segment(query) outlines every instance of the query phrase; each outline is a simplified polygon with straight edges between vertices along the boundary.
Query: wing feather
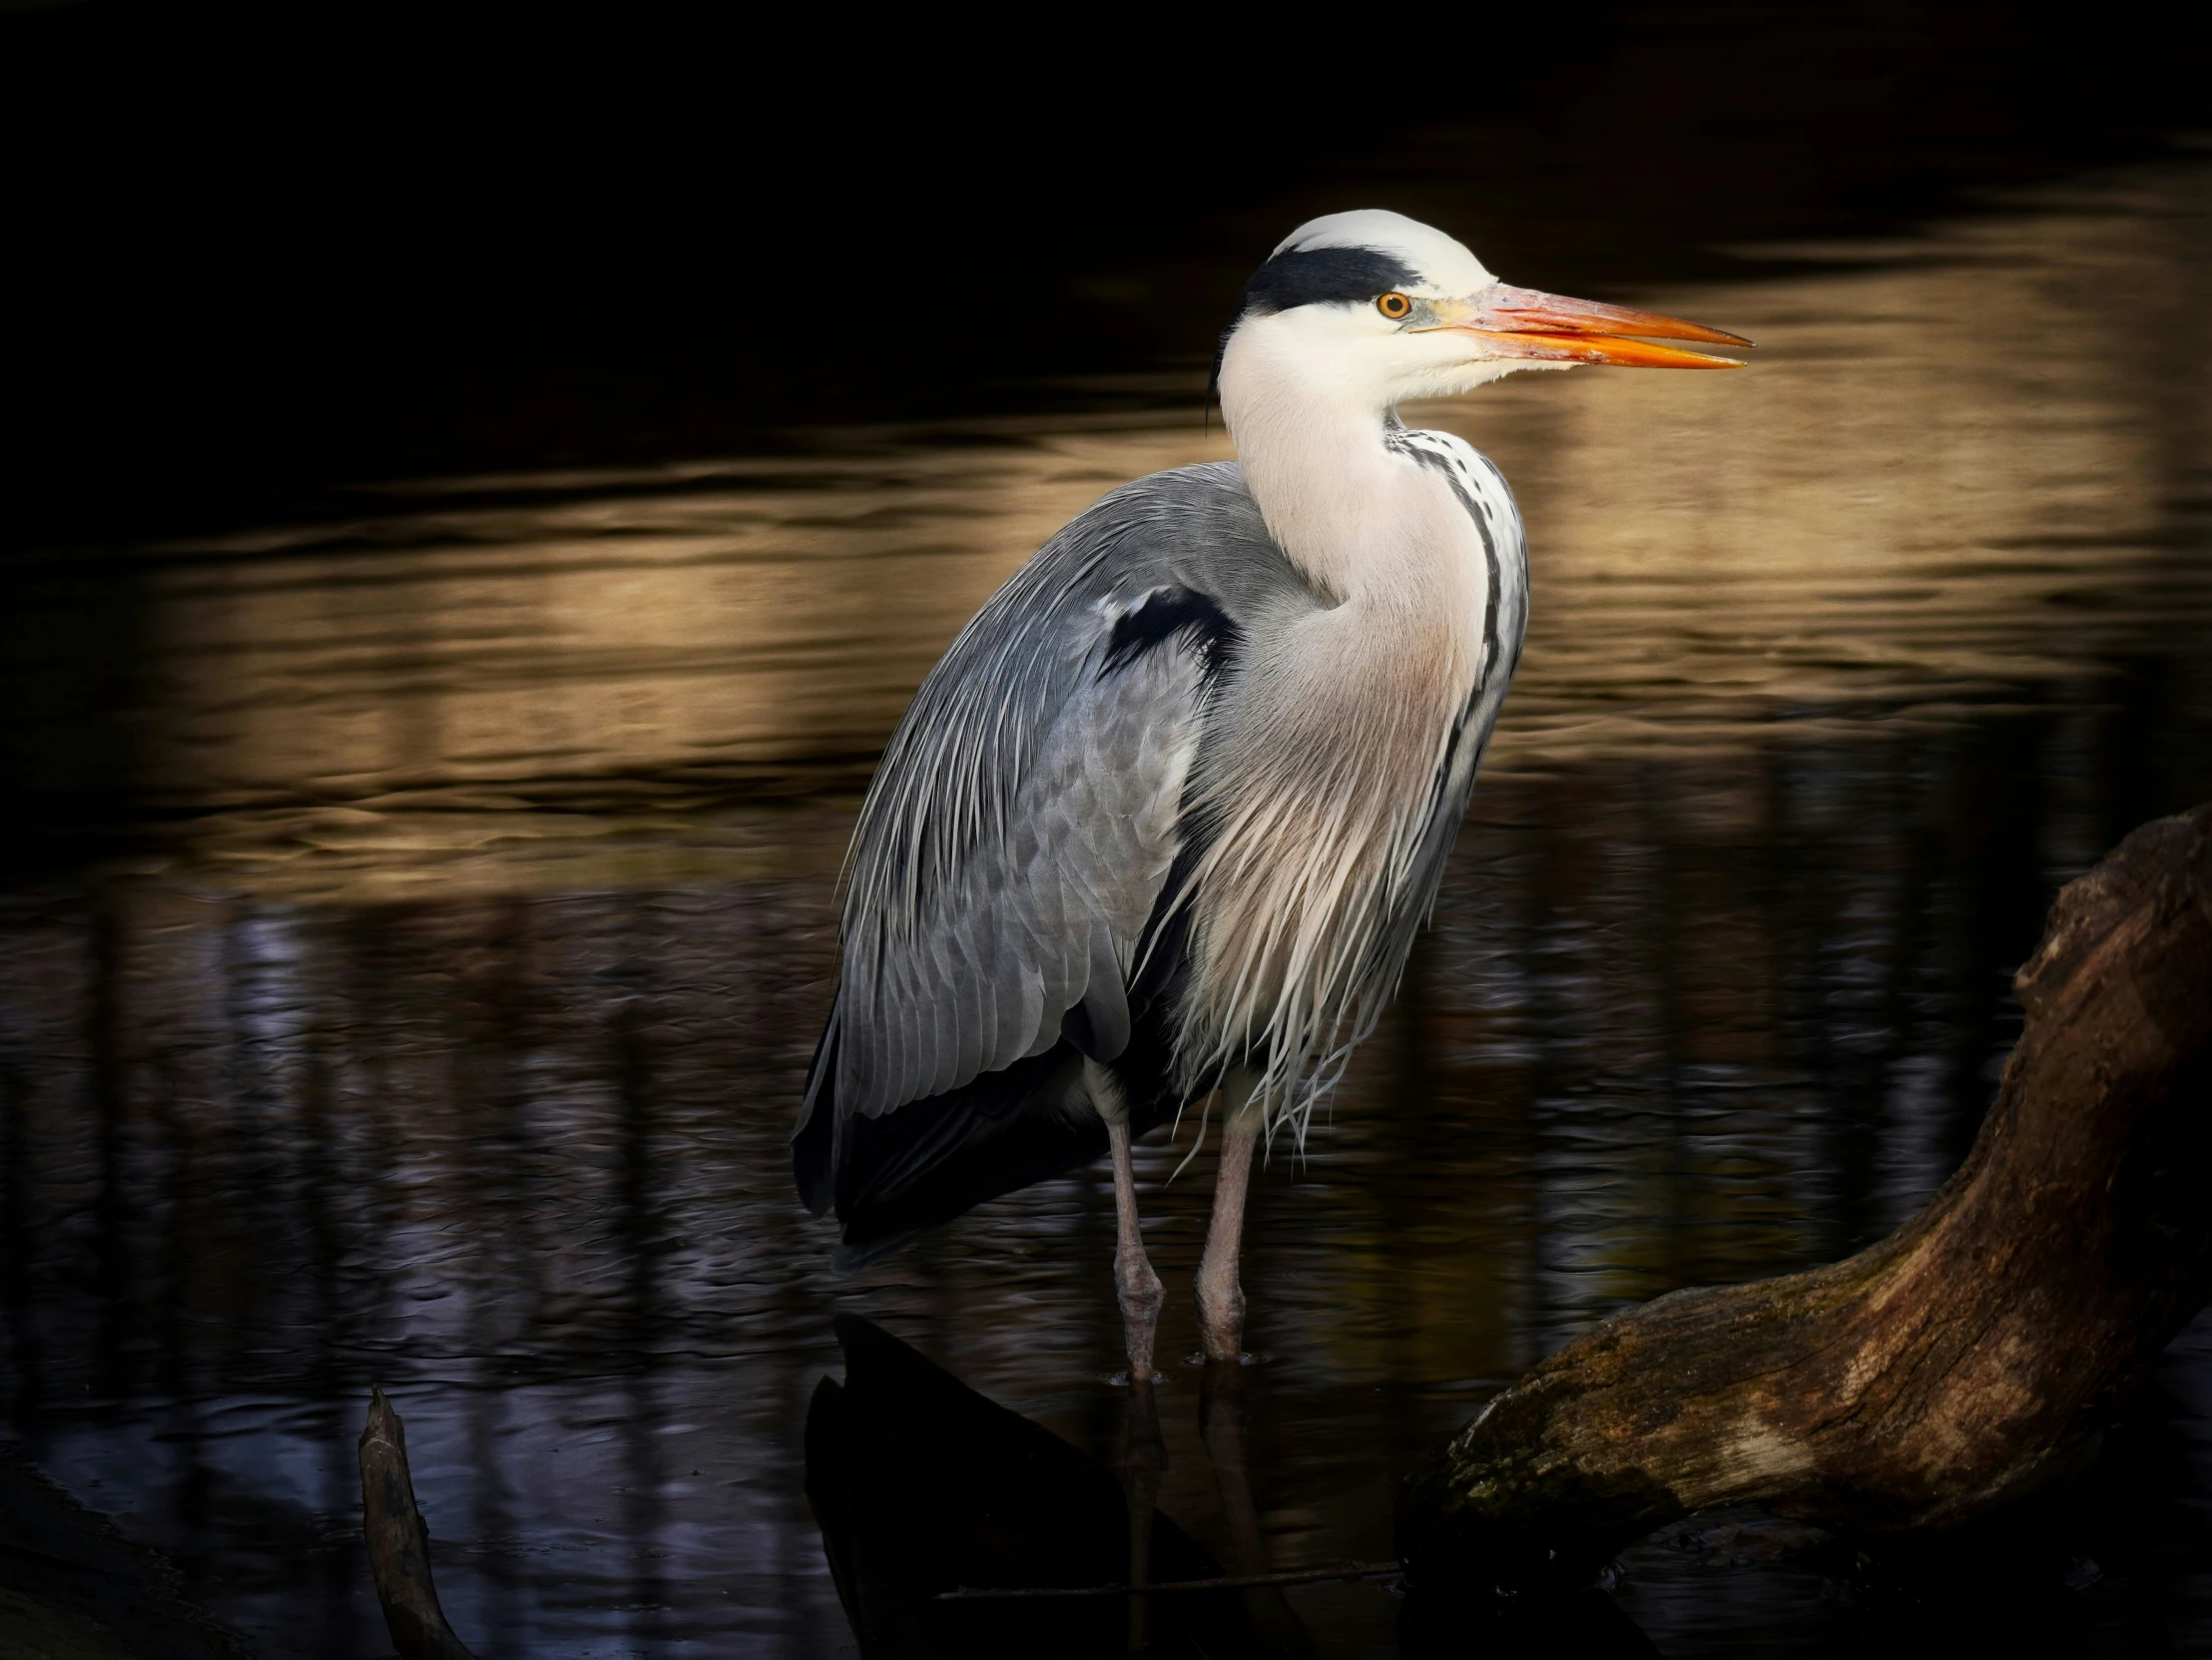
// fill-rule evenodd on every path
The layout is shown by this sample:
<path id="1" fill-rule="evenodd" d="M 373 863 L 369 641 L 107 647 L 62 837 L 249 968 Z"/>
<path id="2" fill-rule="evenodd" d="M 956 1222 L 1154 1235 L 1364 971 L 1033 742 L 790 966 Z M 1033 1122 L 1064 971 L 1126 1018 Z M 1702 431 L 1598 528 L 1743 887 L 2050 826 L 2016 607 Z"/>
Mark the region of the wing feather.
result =
<path id="1" fill-rule="evenodd" d="M 1131 1030 L 1125 975 L 1178 848 L 1178 809 L 1220 658 L 1220 643 L 1179 622 L 1150 649 L 1130 651 L 1116 629 L 1162 591 L 1197 595 L 1188 617 L 1226 619 L 1218 597 L 1195 585 L 1224 563 L 1280 564 L 1234 469 L 1215 466 L 1156 476 L 1115 492 L 1056 536 L 982 609 L 924 683 L 887 751 L 862 812 L 851 852 L 835 1042 L 824 1050 L 839 1115 L 880 1115 L 1051 1050 L 1066 1030 L 1099 1059 L 1119 1053 Z"/>

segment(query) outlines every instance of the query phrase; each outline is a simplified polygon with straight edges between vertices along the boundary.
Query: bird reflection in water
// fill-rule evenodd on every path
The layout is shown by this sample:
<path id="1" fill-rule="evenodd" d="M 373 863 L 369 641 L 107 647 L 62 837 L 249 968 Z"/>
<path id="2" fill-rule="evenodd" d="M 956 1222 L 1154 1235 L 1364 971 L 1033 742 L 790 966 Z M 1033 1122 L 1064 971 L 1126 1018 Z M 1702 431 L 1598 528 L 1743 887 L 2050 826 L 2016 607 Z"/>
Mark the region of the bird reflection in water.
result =
<path id="1" fill-rule="evenodd" d="M 1148 1597 L 937 1600 L 955 1587 L 1087 1587 L 1220 1577 L 1226 1568 L 1152 1505 L 1165 1460 L 1150 1386 L 1133 1389 L 1117 1475 L 1033 1422 L 991 1402 L 870 1322 L 847 1315 L 835 1323 L 845 1362 L 845 1382 L 822 1381 L 814 1395 L 807 1428 L 807 1493 L 820 1525 L 838 1594 L 863 1653 L 871 1658 L 973 1654 L 1116 1655 L 1141 1648 L 1161 1656 L 1290 1656 L 1311 1653 L 1311 1645 L 1277 1590 L 1226 1590 Z"/>

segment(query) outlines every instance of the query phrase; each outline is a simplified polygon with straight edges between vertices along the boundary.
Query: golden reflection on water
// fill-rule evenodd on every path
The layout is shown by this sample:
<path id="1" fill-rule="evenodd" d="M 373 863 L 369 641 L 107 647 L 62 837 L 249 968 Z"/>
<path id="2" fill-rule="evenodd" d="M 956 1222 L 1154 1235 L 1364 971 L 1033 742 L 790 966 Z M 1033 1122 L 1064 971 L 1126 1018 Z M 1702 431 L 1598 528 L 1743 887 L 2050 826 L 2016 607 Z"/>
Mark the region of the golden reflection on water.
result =
<path id="1" fill-rule="evenodd" d="M 1686 746 L 1738 746 L 1771 719 L 1864 721 L 1871 705 L 1940 721 L 1953 704 L 2096 677 L 2115 655 L 2212 616 L 2212 580 L 2179 518 L 2208 468 L 2206 379 L 2169 366 L 2206 360 L 2207 169 L 2145 172 L 2089 199 L 1951 227 L 1892 248 L 1794 251 L 1826 267 L 1796 278 L 1640 296 L 1759 339 L 1750 369 L 1726 374 L 1534 373 L 1409 417 L 1455 428 L 1494 456 L 1516 486 L 1530 529 L 1535 596 L 1529 647 L 1488 764 L 1502 774 Z M 448 481 L 403 492 L 390 516 L 168 546 L 140 555 L 149 664 L 139 717 L 141 788 L 155 802 L 198 810 L 288 810 L 261 826 L 359 850 L 378 843 L 359 810 L 651 809 L 717 796 L 852 791 L 928 664 L 987 593 L 1060 524 L 1114 484 L 1148 471 L 1231 453 L 1220 428 L 1177 417 L 829 434 L 796 457 L 598 473 Z M 486 839 L 444 817 L 442 839 Z"/>
<path id="2" fill-rule="evenodd" d="M 1937 713 L 1950 700 L 2089 674 L 2132 643 L 2212 618 L 2212 582 L 2201 547 L 2177 546 L 2173 514 L 2212 469 L 2212 393 L 2204 376 L 2173 372 L 2212 345 L 2201 300 L 2212 250 L 2212 172 L 2190 170 L 2072 211 L 1955 225 L 1894 250 L 1849 250 L 1859 263 L 1888 252 L 1894 262 L 1765 285 L 1668 294 L 1664 299 L 1758 338 L 1753 368 L 1728 374 L 1571 376 L 1571 388 L 1523 375 L 1449 423 L 1494 453 L 1522 493 L 1534 540 L 1535 622 L 1498 759 L 1518 767 L 1693 738 L 1739 740 L 1749 719 L 1886 703 Z"/>

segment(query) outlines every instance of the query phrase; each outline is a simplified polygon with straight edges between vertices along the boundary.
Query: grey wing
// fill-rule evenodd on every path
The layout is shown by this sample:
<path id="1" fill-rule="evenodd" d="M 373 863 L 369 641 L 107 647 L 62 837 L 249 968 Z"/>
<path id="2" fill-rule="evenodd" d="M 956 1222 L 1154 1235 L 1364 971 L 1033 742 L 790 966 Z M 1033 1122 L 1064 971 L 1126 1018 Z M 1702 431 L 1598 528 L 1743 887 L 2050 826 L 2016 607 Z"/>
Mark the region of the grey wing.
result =
<path id="1" fill-rule="evenodd" d="M 1096 1060 L 1113 1060 L 1130 1035 L 1126 988 L 1132 957 L 1176 855 L 1181 796 L 1231 621 L 1201 566 L 1220 570 L 1223 546 L 1271 549 L 1235 470 L 1210 467 L 1159 476 L 1119 490 L 1072 523 L 991 598 L 923 684 L 881 764 L 854 834 L 834 1038 L 823 1051 L 835 1076 L 813 1080 L 807 1111 L 829 1083 L 840 1118 L 880 1115 L 1045 1052 L 1067 1035 Z"/>

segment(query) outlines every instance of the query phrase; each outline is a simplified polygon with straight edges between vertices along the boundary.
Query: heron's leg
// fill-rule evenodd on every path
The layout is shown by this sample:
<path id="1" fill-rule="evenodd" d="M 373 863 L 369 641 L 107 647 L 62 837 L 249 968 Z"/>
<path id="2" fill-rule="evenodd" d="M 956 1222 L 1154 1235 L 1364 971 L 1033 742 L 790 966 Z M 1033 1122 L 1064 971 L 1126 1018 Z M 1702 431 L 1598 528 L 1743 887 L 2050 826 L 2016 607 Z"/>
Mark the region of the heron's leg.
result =
<path id="1" fill-rule="evenodd" d="M 1118 1457 L 1129 1524 L 1129 1566 L 1125 1583 L 1138 1586 L 1148 1582 L 1154 1517 L 1167 1456 L 1158 1421 L 1153 1365 L 1156 1322 L 1163 1300 L 1163 1287 L 1144 1250 L 1137 1207 L 1131 1135 L 1125 1104 L 1112 1075 L 1094 1062 L 1084 1063 L 1091 1096 L 1107 1125 L 1113 1166 L 1117 1213 L 1116 1280 L 1128 1354 L 1130 1394 Z M 1149 1597 L 1127 1598 L 1127 1649 L 1134 1656 L 1148 1648 Z"/>
<path id="2" fill-rule="evenodd" d="M 1119 1305 L 1123 1314 L 1131 1382 L 1149 1381 L 1154 1375 L 1154 1334 L 1163 1298 L 1162 1285 L 1144 1250 L 1137 1207 L 1131 1137 L 1126 1110 L 1110 1074 L 1093 1062 L 1085 1062 L 1092 1095 L 1107 1125 L 1112 1157 L 1117 1213 L 1116 1279 Z"/>
<path id="3" fill-rule="evenodd" d="M 1238 1267 L 1253 1153 L 1262 1129 L 1263 1111 L 1250 1081 L 1239 1077 L 1230 1093 L 1233 1104 L 1225 1120 L 1213 1209 L 1197 1285 L 1204 1356 L 1210 1362 L 1236 1362 L 1241 1359 L 1245 1304 Z"/>

